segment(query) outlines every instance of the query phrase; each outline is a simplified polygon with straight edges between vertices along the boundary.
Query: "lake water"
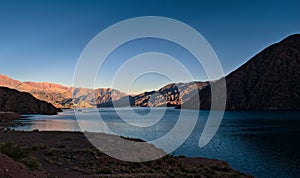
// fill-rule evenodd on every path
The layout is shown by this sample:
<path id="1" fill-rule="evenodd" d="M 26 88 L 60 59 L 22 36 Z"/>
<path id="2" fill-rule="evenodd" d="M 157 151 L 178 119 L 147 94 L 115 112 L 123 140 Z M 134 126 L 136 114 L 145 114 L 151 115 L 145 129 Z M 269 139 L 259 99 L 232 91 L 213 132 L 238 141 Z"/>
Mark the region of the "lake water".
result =
<path id="1" fill-rule="evenodd" d="M 188 139 L 178 149 L 173 152 L 174 155 L 184 155 L 190 157 L 201 157 L 212 158 L 227 161 L 233 168 L 243 172 L 248 173 L 256 177 L 300 177 L 300 111 L 274 111 L 252 112 L 226 111 L 221 124 L 216 134 L 207 146 L 200 148 L 198 145 L 200 136 L 210 111 L 186 111 L 188 114 L 184 116 L 188 121 L 189 114 L 193 115 L 195 112 L 199 112 L 198 120 L 196 125 Z M 91 116 L 99 113 L 106 124 L 114 133 L 125 136 L 139 138 L 148 141 L 154 140 L 163 136 L 173 128 L 179 116 L 180 110 L 169 108 L 138 108 L 134 109 L 134 114 L 127 108 L 119 108 L 117 113 L 113 108 L 105 108 L 107 109 L 91 110 L 85 109 L 80 112 L 82 115 Z M 81 131 L 73 111 L 69 110 L 68 109 L 56 116 L 32 115 L 27 115 L 26 119 L 18 120 L 24 124 L 13 128 L 17 130 L 33 130 L 33 129 L 46 130 Z M 98 117 L 89 117 L 83 121 L 85 130 L 101 132 L 101 128 L 97 127 Z M 123 114 L 132 125 L 130 125 L 120 119 L 119 114 Z M 164 116 L 155 123 L 150 119 L 160 116 Z M 138 116 L 146 116 L 151 112 L 151 117 L 142 119 Z M 143 125 L 143 127 L 137 127 L 133 125 Z"/>

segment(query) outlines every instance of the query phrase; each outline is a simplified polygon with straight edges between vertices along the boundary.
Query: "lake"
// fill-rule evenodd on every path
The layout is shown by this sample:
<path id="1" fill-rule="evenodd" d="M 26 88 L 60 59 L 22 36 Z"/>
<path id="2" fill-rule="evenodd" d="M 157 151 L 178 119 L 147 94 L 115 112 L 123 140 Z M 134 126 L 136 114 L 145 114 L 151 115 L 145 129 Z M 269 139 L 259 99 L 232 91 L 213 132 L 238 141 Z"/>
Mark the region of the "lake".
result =
<path id="1" fill-rule="evenodd" d="M 197 112 L 199 115 L 195 126 L 187 140 L 177 149 L 171 154 L 176 155 L 184 155 L 188 157 L 203 157 L 217 159 L 227 161 L 233 168 L 243 172 L 248 173 L 256 177 L 299 177 L 300 173 L 300 129 L 300 111 L 226 111 L 221 124 L 216 134 L 210 142 L 205 146 L 201 148 L 198 145 L 200 136 L 210 111 L 203 111 L 185 110 L 187 120 Z M 84 131 L 101 132 L 101 128 L 97 127 L 99 119 L 94 115 L 99 113 L 109 129 L 115 134 L 142 139 L 148 141 L 152 141 L 165 135 L 174 127 L 177 121 L 181 110 L 177 110 L 172 108 L 135 108 L 132 113 L 129 108 L 118 108 L 117 111 L 112 108 L 105 108 L 101 109 L 83 109 L 80 113 L 81 115 L 90 116 L 86 119 L 78 121 L 84 126 Z M 71 110 L 66 110 L 58 115 L 51 116 L 39 115 L 25 115 L 25 118 L 17 121 L 23 124 L 12 128 L 16 130 L 31 130 L 35 129 L 51 131 L 53 130 L 66 131 L 81 131 L 73 111 Z M 119 116 L 126 117 L 127 122 L 123 121 Z M 160 118 L 162 115 L 162 119 L 153 121 L 152 118 Z"/>

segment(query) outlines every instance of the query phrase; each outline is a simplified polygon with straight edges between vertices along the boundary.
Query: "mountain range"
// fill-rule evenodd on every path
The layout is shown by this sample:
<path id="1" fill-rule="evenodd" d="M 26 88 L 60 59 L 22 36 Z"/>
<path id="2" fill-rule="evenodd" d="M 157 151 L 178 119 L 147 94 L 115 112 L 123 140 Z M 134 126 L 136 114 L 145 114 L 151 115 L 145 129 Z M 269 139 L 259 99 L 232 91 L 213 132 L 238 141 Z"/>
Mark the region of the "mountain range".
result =
<path id="1" fill-rule="evenodd" d="M 81 108 L 104 107 L 123 106 L 139 106 L 143 107 L 152 106 L 175 106 L 180 105 L 188 100 L 192 96 L 196 93 L 204 86 L 208 84 L 208 82 L 199 82 L 179 83 L 175 83 L 169 84 L 156 91 L 145 92 L 140 94 L 131 96 L 126 94 L 125 93 L 115 89 L 107 88 L 90 89 L 84 88 L 76 88 L 64 86 L 58 84 L 43 82 L 23 82 L 9 78 L 9 77 L 4 75 L 0 75 L 0 86 L 8 87 L 23 92 L 27 92 L 31 94 L 38 99 L 46 101 L 52 104 L 58 108 Z"/>
<path id="2" fill-rule="evenodd" d="M 266 48 L 256 55 L 243 65 L 225 77 L 227 91 L 226 110 L 259 110 L 282 109 L 300 109 L 300 35 L 296 34 L 288 37 L 281 41 Z M 116 89 L 104 88 L 93 89 L 68 87 L 57 84 L 44 82 L 23 82 L 12 79 L 4 75 L 0 75 L 0 86 L 8 87 L 23 92 L 28 92 L 38 99 L 46 101 L 59 108 L 86 108 L 95 107 L 130 106 L 145 107 L 152 106 L 156 107 L 165 106 L 176 106 L 179 108 L 184 103 L 183 108 L 210 110 L 211 104 L 211 86 L 215 85 L 220 91 L 224 89 L 219 87 L 221 80 L 208 82 L 171 83 L 155 91 L 144 92 L 136 95 L 129 95 Z M 200 106 L 196 102 L 200 98 Z"/>
<path id="3" fill-rule="evenodd" d="M 52 104 L 56 107 L 61 108 L 73 108 L 80 107 L 89 108 L 94 107 L 98 104 L 109 102 L 111 99 L 116 100 L 126 95 L 126 94 L 117 90 L 112 89 L 108 88 L 101 88 L 93 90 L 94 89 L 80 88 L 75 88 L 64 86 L 58 84 L 43 82 L 23 82 L 16 80 L 10 78 L 4 75 L 0 75 L 0 86 L 8 87 L 23 92 L 27 92 L 31 94 L 38 99 L 46 101 Z"/>

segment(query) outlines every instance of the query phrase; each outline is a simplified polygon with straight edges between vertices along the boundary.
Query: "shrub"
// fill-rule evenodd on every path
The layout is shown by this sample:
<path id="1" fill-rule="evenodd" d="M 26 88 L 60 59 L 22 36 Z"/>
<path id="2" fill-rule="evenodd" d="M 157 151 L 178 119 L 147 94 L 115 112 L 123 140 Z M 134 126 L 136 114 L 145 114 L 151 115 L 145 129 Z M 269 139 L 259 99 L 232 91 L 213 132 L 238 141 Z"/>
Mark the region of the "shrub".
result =
<path id="1" fill-rule="evenodd" d="M 26 166 L 32 170 L 40 170 L 42 167 L 41 163 L 36 159 L 31 157 L 29 157 L 30 152 L 29 149 L 23 148 L 17 145 L 15 145 L 11 143 L 5 143 L 0 145 L 0 152 L 4 154 L 17 161 L 19 161 L 26 165 Z"/>
<path id="2" fill-rule="evenodd" d="M 41 170 L 42 166 L 40 162 L 39 161 L 39 160 L 33 158 L 29 158 L 31 159 L 25 160 L 23 162 L 26 166 L 32 170 Z"/>
<path id="3" fill-rule="evenodd" d="M 98 172 L 101 174 L 112 174 L 112 172 L 110 168 L 106 167 L 101 167 L 103 168 L 100 168 Z"/>
<path id="4" fill-rule="evenodd" d="M 12 144 L 13 143 L 4 143 L 6 144 L 1 144 L 0 147 L 0 152 L 5 154 L 15 160 L 20 160 L 28 155 L 29 151 L 26 149 L 20 147 L 20 146 Z"/>

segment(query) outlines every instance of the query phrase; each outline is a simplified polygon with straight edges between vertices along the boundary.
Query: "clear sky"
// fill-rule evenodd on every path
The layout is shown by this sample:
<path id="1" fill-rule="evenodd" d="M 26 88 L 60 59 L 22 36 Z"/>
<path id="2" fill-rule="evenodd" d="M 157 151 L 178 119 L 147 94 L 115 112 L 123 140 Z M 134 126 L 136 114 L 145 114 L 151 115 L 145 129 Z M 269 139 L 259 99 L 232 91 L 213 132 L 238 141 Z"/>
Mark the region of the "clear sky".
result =
<path id="1" fill-rule="evenodd" d="M 220 1 L 209 0 L 205 1 L 199 0 L 192 1 L 160 0 L 109 0 L 105 1 L 97 0 L 30 0 L 24 1 L 0 0 L 0 73 L 22 81 L 45 81 L 71 86 L 75 67 L 81 52 L 91 39 L 102 30 L 113 24 L 125 19 L 142 16 L 162 16 L 172 18 L 183 22 L 191 26 L 203 35 L 213 48 L 220 59 L 225 75 L 234 70 L 264 48 L 273 43 L 278 41 L 291 34 L 300 33 L 300 15 L 299 11 L 300 1 L 275 1 L 253 0 L 249 1 L 237 0 Z M 129 57 L 143 52 L 154 51 L 171 54 L 180 58 L 196 74 L 194 80 L 206 80 L 205 74 L 193 65 L 192 58 L 189 54 L 175 44 L 155 39 L 135 40 L 120 48 L 112 54 L 100 73 L 96 83 L 96 87 L 111 87 L 108 81 L 112 77 L 112 73 Z M 153 73 L 137 79 L 131 92 L 136 93 L 145 90 L 156 89 L 169 82 L 168 78 Z"/>

